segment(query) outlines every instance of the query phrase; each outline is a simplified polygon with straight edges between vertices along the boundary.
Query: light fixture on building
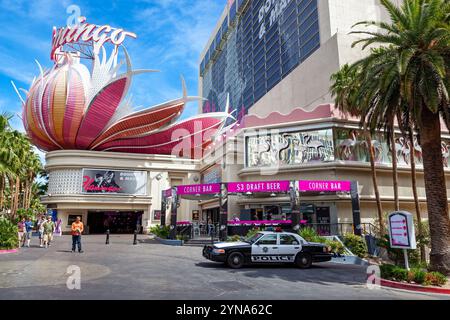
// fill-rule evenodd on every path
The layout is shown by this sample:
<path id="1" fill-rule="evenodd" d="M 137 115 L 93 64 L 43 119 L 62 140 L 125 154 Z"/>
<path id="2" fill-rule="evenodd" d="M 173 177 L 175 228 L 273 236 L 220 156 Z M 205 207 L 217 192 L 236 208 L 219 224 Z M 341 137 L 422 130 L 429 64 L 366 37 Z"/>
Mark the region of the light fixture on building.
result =
<path id="1" fill-rule="evenodd" d="M 248 194 L 248 196 L 253 194 L 253 193 L 249 191 L 245 193 L 247 196 Z"/>
<path id="2" fill-rule="evenodd" d="M 198 197 L 202 196 L 198 193 L 194 195 L 196 196 L 194 197 Z"/>
<path id="3" fill-rule="evenodd" d="M 161 174 L 159 174 L 155 177 L 157 181 L 159 181 L 163 178 Z"/>
<path id="4" fill-rule="evenodd" d="M 217 193 L 213 196 L 216 198 L 219 198 L 220 197 L 219 193 Z"/>
<path id="5" fill-rule="evenodd" d="M 271 193 L 270 196 L 271 197 L 275 197 L 278 196 L 274 193 Z"/>
<path id="6" fill-rule="evenodd" d="M 199 180 L 200 180 L 198 176 L 194 176 L 194 179 L 193 177 L 194 182 L 199 182 Z"/>

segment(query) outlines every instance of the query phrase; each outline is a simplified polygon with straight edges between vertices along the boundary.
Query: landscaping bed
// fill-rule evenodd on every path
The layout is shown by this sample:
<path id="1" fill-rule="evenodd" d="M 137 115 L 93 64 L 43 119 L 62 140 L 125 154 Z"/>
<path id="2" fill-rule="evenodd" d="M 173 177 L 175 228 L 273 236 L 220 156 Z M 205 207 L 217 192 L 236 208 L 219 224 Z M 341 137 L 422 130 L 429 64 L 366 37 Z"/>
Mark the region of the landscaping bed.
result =
<path id="1" fill-rule="evenodd" d="M 384 264 L 380 266 L 382 282 L 380 283 L 385 286 L 409 290 L 450 294 L 450 287 L 448 279 L 446 276 L 438 272 L 430 272 L 423 268 L 418 267 L 409 269 L 409 271 L 402 267 L 390 264 Z M 427 288 L 431 288 L 431 290 L 427 290 Z"/>

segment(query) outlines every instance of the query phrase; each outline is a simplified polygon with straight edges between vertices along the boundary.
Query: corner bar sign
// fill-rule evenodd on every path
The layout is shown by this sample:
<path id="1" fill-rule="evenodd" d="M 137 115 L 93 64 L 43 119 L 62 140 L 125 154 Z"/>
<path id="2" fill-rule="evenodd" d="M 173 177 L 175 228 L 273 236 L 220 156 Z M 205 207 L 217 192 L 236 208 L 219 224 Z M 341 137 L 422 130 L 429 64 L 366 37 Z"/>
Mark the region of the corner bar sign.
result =
<path id="1" fill-rule="evenodd" d="M 76 43 L 80 41 L 86 42 L 93 41 L 97 43 L 99 47 L 103 46 L 105 42 L 110 42 L 115 45 L 118 46 L 122 44 L 127 36 L 136 39 L 137 35 L 134 33 L 110 27 L 109 25 L 99 26 L 87 23 L 85 17 L 79 17 L 80 24 L 72 27 L 63 27 L 59 29 L 54 28 L 52 46 L 51 59 L 56 62 L 56 58 L 55 54 L 57 50 L 66 44 L 71 43 Z"/>
<path id="2" fill-rule="evenodd" d="M 219 184 L 199 184 L 197 185 L 190 185 L 178 186 L 177 189 L 177 194 L 182 195 L 190 195 L 201 194 L 199 195 L 207 194 L 211 194 L 220 193 L 221 189 L 221 185 Z"/>
<path id="3" fill-rule="evenodd" d="M 299 181 L 299 190 L 302 192 L 349 192 L 351 189 L 351 181 Z"/>
<path id="4" fill-rule="evenodd" d="M 416 242 L 414 226 L 412 214 L 408 212 L 402 211 L 394 212 L 388 215 L 389 228 L 390 244 L 391 248 L 412 249 L 416 249 Z"/>
<path id="5" fill-rule="evenodd" d="M 228 192 L 231 193 L 260 192 L 284 192 L 289 191 L 290 181 L 260 181 L 258 182 L 248 182 L 228 183 Z"/>

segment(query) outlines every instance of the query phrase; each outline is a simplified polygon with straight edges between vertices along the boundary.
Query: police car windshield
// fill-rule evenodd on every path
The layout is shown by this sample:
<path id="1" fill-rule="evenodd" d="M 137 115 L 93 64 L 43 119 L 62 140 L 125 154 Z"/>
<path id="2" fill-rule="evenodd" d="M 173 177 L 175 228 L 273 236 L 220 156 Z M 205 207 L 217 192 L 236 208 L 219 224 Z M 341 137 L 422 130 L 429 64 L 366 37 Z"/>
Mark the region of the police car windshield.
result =
<path id="1" fill-rule="evenodd" d="M 257 240 L 261 238 L 264 234 L 260 233 L 258 233 L 246 239 L 245 241 L 251 244 L 255 243 Z"/>

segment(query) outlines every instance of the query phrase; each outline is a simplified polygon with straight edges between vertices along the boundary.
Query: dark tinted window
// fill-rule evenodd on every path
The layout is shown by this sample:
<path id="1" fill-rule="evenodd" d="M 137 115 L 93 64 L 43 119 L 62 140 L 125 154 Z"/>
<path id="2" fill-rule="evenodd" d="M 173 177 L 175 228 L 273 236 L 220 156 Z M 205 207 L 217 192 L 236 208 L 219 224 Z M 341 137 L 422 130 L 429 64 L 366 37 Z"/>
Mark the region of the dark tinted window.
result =
<path id="1" fill-rule="evenodd" d="M 263 245 L 276 245 L 277 243 L 277 235 L 275 234 L 267 234 L 258 241 L 258 244 Z"/>
<path id="2" fill-rule="evenodd" d="M 271 0 L 272 5 L 268 12 L 264 13 L 265 0 L 242 0 L 233 4 L 232 11 L 246 3 L 245 9 L 236 20 L 236 26 L 228 33 L 220 52 L 213 53 L 218 41 L 214 41 L 211 50 L 200 67 L 200 71 L 203 75 L 203 96 L 209 100 L 204 102 L 203 112 L 224 111 L 227 95 L 230 94 L 230 104 L 233 109 L 237 109 L 236 114 L 245 114 L 248 109 L 292 71 L 297 66 L 320 47 L 317 0 Z M 220 38 L 220 33 L 226 32 L 226 22 L 215 37 Z M 209 60 L 214 56 L 215 61 L 207 67 Z M 230 12 L 230 19 L 233 19 L 234 12 Z M 216 106 L 214 111 L 210 106 Z"/>
<path id="3" fill-rule="evenodd" d="M 297 240 L 294 236 L 290 235 L 280 235 L 280 245 L 288 245 L 299 244 Z"/>

